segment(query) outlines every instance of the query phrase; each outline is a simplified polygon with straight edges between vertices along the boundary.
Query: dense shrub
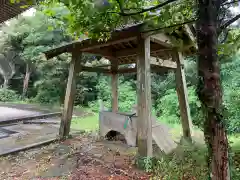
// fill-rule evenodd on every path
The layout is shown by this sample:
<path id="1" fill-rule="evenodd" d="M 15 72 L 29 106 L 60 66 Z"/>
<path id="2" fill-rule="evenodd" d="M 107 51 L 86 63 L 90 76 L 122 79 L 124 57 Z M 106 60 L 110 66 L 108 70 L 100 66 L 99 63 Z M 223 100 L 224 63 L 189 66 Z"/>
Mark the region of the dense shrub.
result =
<path id="1" fill-rule="evenodd" d="M 230 89 L 226 89 L 225 91 L 224 106 L 226 111 L 223 113 L 226 119 L 227 129 L 229 133 L 233 133 L 235 132 L 239 133 L 240 131 L 240 94 L 240 89 L 238 88 L 237 88 Z"/>
<path id="2" fill-rule="evenodd" d="M 3 102 L 11 102 L 20 100 L 20 96 L 14 91 L 9 89 L 2 89 L 4 88 L 0 89 L 0 101 Z"/>
<path id="3" fill-rule="evenodd" d="M 178 99 L 177 94 L 175 89 L 169 89 L 162 98 L 158 99 L 156 103 L 157 103 L 157 111 L 160 112 L 160 118 L 167 121 L 168 123 L 173 124 L 180 123 L 180 112 Z M 202 111 L 201 109 L 201 105 L 196 95 L 194 87 L 189 87 L 188 90 L 188 97 L 191 114 L 193 122 L 193 124 L 199 127 L 200 128 L 202 127 L 203 117 Z"/>
<path id="4" fill-rule="evenodd" d="M 57 104 L 61 103 L 61 97 L 64 97 L 64 90 L 63 85 L 61 89 L 61 84 L 57 78 L 53 79 L 51 79 L 49 80 L 45 79 L 40 81 L 37 81 L 35 84 L 35 86 L 38 90 L 37 95 L 32 99 L 35 101 L 39 103 L 48 104 Z"/>
<path id="5" fill-rule="evenodd" d="M 127 81 L 124 82 L 121 78 L 119 81 L 118 90 L 118 95 L 119 111 L 122 111 L 127 112 L 131 111 L 132 107 L 136 102 L 136 90 L 134 90 L 132 85 L 131 82 Z M 111 108 L 111 103 L 112 99 L 111 95 L 111 91 L 110 84 L 111 86 L 110 78 L 103 78 L 103 80 L 98 83 L 97 88 L 99 92 L 99 94 L 98 98 L 103 100 L 104 104 L 105 107 L 110 108 Z M 91 106 L 95 108 L 93 109 L 97 109 L 98 105 L 93 105 L 91 102 Z M 97 101 L 96 103 L 98 103 Z"/>

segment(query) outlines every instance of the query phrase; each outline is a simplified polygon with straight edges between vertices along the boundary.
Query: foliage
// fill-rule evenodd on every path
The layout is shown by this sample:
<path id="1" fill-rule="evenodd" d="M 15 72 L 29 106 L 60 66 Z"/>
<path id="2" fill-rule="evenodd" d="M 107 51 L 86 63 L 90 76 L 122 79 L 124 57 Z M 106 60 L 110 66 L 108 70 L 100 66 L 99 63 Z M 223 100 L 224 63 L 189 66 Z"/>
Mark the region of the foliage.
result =
<path id="1" fill-rule="evenodd" d="M 233 28 L 232 30 L 228 32 L 228 35 L 226 41 L 225 41 L 219 45 L 218 50 L 218 54 L 221 56 L 219 57 L 224 57 L 225 59 L 230 57 L 238 52 L 240 47 L 240 32 L 239 28 Z"/>
<path id="2" fill-rule="evenodd" d="M 169 179 L 176 180 L 180 178 L 183 179 L 192 179 L 205 180 L 207 175 L 207 166 L 205 161 L 206 149 L 199 146 L 186 144 L 179 146 L 171 155 L 165 156 L 167 155 L 162 155 L 162 156 L 155 160 L 154 166 L 154 170 L 156 175 L 156 179 Z"/>
<path id="3" fill-rule="evenodd" d="M 20 100 L 20 96 L 14 91 L 10 89 L 1 88 L 0 91 L 0 102 L 12 102 Z"/>
<path id="4" fill-rule="evenodd" d="M 59 6 L 65 6 L 70 11 L 63 16 L 62 15 L 62 19 L 66 19 L 69 25 L 68 31 L 73 35 L 78 36 L 87 33 L 88 36 L 92 38 L 105 38 L 112 30 L 123 26 L 127 23 L 136 23 L 144 21 L 148 21 L 150 26 L 155 27 L 157 23 L 163 26 L 167 26 L 184 22 L 184 20 L 192 19 L 195 15 L 195 11 L 192 7 L 194 2 L 190 0 L 180 0 L 163 7 L 160 12 L 157 8 L 153 10 L 142 13 L 135 13 L 135 15 L 129 16 L 127 14 L 140 11 L 141 9 L 157 5 L 159 4 L 159 1 L 130 0 L 126 3 L 121 0 L 120 1 L 114 0 L 81 0 L 76 2 L 52 0 L 47 0 L 44 4 L 51 8 L 44 11 L 51 16 L 55 16 L 56 12 L 52 10 L 52 7 Z M 188 3 L 188 6 L 184 5 Z"/>
<path id="5" fill-rule="evenodd" d="M 105 40 L 110 37 L 111 32 L 116 29 L 127 27 L 134 24 L 144 22 L 145 26 L 142 27 L 141 31 L 146 32 L 144 31 L 162 30 L 168 33 L 177 32 L 179 27 L 187 23 L 193 23 L 196 19 L 196 6 L 195 1 L 189 0 L 171 0 L 165 1 L 153 0 L 149 1 L 139 0 L 128 0 L 127 2 L 122 0 L 86 0 L 72 1 L 68 0 L 64 1 L 56 0 L 46 0 L 43 4 L 45 14 L 51 17 L 57 17 L 59 21 L 60 27 L 62 27 L 64 22 L 68 24 L 67 29 L 68 34 L 77 39 L 85 35 L 91 38 L 96 38 L 100 40 Z M 230 7 L 234 7 L 238 5 L 237 3 L 230 3 L 227 5 L 222 5 L 226 2 L 222 0 L 221 9 L 218 20 L 219 34 L 219 44 L 218 51 L 219 55 L 226 57 L 230 56 L 238 51 L 240 39 L 239 36 L 239 29 L 225 25 L 234 18 L 234 14 L 231 11 Z M 60 16 L 53 7 L 60 7 L 65 9 L 64 13 Z M 176 45 L 181 46 L 181 42 L 176 42 Z M 165 6 L 160 6 L 166 2 L 168 3 Z M 236 45 L 232 48 L 233 43 Z M 226 28 L 221 29 L 222 27 Z"/>
<path id="6" fill-rule="evenodd" d="M 239 104 L 240 100 L 240 91 L 239 86 L 240 88 L 239 79 L 239 69 L 240 65 L 239 61 L 239 57 L 234 57 L 231 61 L 226 63 L 222 65 L 222 75 L 224 94 L 224 105 L 227 111 L 226 116 L 228 125 L 228 129 L 229 133 L 238 132 L 240 132 L 239 125 L 239 120 L 240 116 L 239 112 L 240 108 Z"/>
<path id="7" fill-rule="evenodd" d="M 131 82 L 127 81 L 124 82 L 122 77 L 119 79 L 118 90 L 118 95 L 119 111 L 128 112 L 132 110 L 132 106 L 136 103 L 136 91 L 137 90 L 133 89 Z M 98 98 L 103 100 L 104 104 L 107 108 L 111 108 L 111 95 L 110 82 L 110 78 L 105 77 L 97 84 L 97 88 L 99 92 L 99 94 Z M 99 109 L 98 107 L 97 110 Z"/>
<path id="8" fill-rule="evenodd" d="M 165 94 L 162 98 L 158 99 L 157 104 L 157 111 L 161 112 L 160 113 L 160 118 L 164 120 L 165 119 L 167 119 L 167 121 L 169 124 L 173 124 L 180 123 L 180 112 L 177 94 L 175 89 L 168 89 Z M 203 115 L 201 109 L 201 105 L 196 95 L 194 87 L 189 87 L 188 90 L 189 105 L 190 107 L 193 124 L 200 128 L 202 127 L 203 117 Z"/>

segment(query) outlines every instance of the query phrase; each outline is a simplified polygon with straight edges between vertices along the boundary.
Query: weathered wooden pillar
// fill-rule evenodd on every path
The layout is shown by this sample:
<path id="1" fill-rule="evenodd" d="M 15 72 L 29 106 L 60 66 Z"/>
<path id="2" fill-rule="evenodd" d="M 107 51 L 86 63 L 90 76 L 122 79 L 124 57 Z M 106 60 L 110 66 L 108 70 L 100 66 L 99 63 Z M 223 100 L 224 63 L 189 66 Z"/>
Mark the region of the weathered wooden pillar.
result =
<path id="1" fill-rule="evenodd" d="M 185 77 L 184 66 L 183 58 L 181 53 L 174 50 L 172 56 L 174 60 L 175 60 L 177 64 L 177 68 L 175 73 L 176 83 L 176 89 L 178 97 L 179 102 L 181 119 L 183 132 L 183 137 L 186 138 L 191 141 L 192 139 L 192 122 L 190 113 L 190 109 L 188 101 L 188 97 L 186 81 Z"/>
<path id="2" fill-rule="evenodd" d="M 138 110 L 137 131 L 137 135 L 138 155 L 141 157 L 152 157 L 152 131 L 151 110 L 151 82 L 150 61 L 150 37 L 142 38 L 144 37 L 139 37 L 138 39 L 138 43 L 139 49 L 138 47 L 137 69 L 137 86 L 138 106 Z"/>
<path id="3" fill-rule="evenodd" d="M 80 64 L 78 61 L 81 56 L 81 54 L 77 53 L 72 53 L 72 59 L 70 63 L 68 80 L 67 85 L 64 103 L 63 115 L 62 113 L 60 128 L 59 131 L 59 135 L 61 139 L 69 135 L 71 122 L 74 104 L 75 95 L 76 89 L 76 74 L 79 69 Z"/>
<path id="4" fill-rule="evenodd" d="M 112 80 L 111 78 L 112 82 L 111 84 L 112 88 L 111 86 L 112 92 L 112 112 L 117 112 L 118 110 L 118 76 L 117 72 L 118 66 L 116 59 L 115 61 L 112 61 L 111 64 L 112 76 L 111 74 Z"/>

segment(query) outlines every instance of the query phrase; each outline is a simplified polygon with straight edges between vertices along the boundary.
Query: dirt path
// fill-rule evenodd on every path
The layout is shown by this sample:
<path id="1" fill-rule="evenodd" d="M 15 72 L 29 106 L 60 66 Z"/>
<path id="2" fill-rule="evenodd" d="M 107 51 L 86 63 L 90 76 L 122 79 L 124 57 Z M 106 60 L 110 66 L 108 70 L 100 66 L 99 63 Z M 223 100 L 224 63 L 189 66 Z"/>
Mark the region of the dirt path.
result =
<path id="1" fill-rule="evenodd" d="M 36 115 L 40 115 L 41 113 L 42 112 L 32 111 L 19 109 L 8 107 L 1 107 L 0 105 L 0 121 L 5 121 L 9 119 L 19 118 L 24 117 Z"/>
<path id="2" fill-rule="evenodd" d="M 42 148 L 38 148 L 19 153 L 19 154 L 6 157 L 0 159 L 0 179 L 12 180 L 45 179 L 51 180 L 56 179 L 85 180 L 108 180 L 112 179 L 116 180 L 145 179 L 149 179 L 148 175 L 136 169 L 133 164 L 134 160 L 134 155 L 135 149 L 128 148 L 120 142 L 115 142 L 95 141 L 93 136 L 85 135 L 79 135 L 63 142 L 52 144 Z"/>

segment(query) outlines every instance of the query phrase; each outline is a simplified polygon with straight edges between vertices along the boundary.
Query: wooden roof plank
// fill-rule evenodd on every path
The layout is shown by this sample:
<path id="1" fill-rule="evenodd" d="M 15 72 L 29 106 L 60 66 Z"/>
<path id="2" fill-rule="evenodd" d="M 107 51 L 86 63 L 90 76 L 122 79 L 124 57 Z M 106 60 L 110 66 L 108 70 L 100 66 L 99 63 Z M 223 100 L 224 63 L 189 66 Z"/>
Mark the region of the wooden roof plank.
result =
<path id="1" fill-rule="evenodd" d="M 169 37 L 166 35 L 162 33 L 158 33 L 160 34 L 157 34 L 150 36 L 151 41 L 161 45 L 167 48 L 171 48 L 173 47 L 173 43 L 172 45 L 171 41 L 170 37 Z"/>
<path id="2" fill-rule="evenodd" d="M 10 0 L 0 0 L 0 23 L 2 23 L 17 16 L 18 15 L 31 8 L 33 6 L 25 6 L 27 5 L 27 1 L 26 0 L 22 0 L 19 2 L 11 3 Z"/>
<path id="3" fill-rule="evenodd" d="M 114 32 L 111 37 L 108 41 L 101 41 L 88 39 L 81 41 L 77 41 L 64 45 L 58 47 L 54 49 L 51 49 L 45 52 L 47 59 L 50 59 L 56 56 L 66 52 L 74 52 L 72 51 L 86 52 L 94 49 L 112 45 L 117 44 L 123 42 L 128 42 L 128 41 L 136 39 L 138 34 L 137 32 L 129 31 L 131 32 L 125 31 L 119 32 Z"/>
<path id="4" fill-rule="evenodd" d="M 84 52 L 88 52 L 92 51 L 93 52 L 97 49 L 104 47 L 108 47 L 110 46 L 114 49 L 116 49 L 116 56 L 118 56 L 119 51 L 123 51 L 114 47 L 122 43 L 128 43 L 131 41 L 135 41 L 139 35 L 146 36 L 150 36 L 152 44 L 157 44 L 163 47 L 158 47 L 158 49 L 162 49 L 167 48 L 169 49 L 174 48 L 174 45 L 172 44 L 170 35 L 167 35 L 161 31 L 152 32 L 150 33 L 146 32 L 142 32 L 140 27 L 143 25 L 136 25 L 126 29 L 118 30 L 113 32 L 110 39 L 106 41 L 101 41 L 88 39 L 81 41 L 75 41 L 71 43 L 46 51 L 45 54 L 47 58 L 48 59 L 66 52 L 71 52 L 75 51 Z M 98 52 L 98 54 L 106 57 L 110 57 L 105 55 Z M 153 52 L 157 55 L 156 56 L 160 54 L 155 52 Z M 127 47 L 125 51 L 129 50 Z M 192 41 L 191 37 L 189 37 L 191 40 Z M 186 31 L 185 29 L 182 30 Z M 191 47 L 186 47 L 189 48 Z M 185 48 L 184 51 L 186 50 Z"/>

